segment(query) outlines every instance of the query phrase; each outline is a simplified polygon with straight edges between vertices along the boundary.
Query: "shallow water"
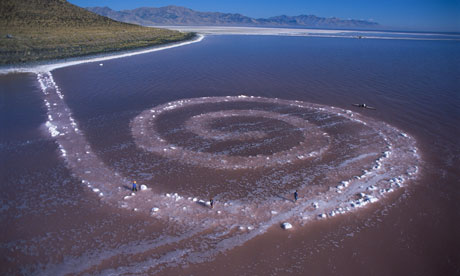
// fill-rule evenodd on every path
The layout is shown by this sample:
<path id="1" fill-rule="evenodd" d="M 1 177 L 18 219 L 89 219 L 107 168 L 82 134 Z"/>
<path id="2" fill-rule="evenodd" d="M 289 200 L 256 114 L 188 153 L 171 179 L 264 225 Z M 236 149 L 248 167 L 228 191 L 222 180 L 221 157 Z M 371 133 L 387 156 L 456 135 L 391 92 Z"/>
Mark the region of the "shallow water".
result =
<path id="1" fill-rule="evenodd" d="M 149 54 L 104 62 L 104 66 L 92 63 L 59 69 L 47 75 L 18 74 L 1 76 L 1 126 L 2 189 L 10 191 L 2 195 L 2 274 L 123 274 L 200 274 L 213 271 L 219 275 L 250 274 L 374 274 L 381 275 L 411 273 L 429 275 L 458 273 L 458 218 L 459 112 L 459 43 L 451 41 L 354 40 L 334 38 L 212 36 L 199 43 Z M 133 178 L 150 189 L 131 196 L 130 183 Z M 284 232 L 278 225 L 284 221 L 292 222 L 294 229 Z M 363 102 L 378 110 L 359 109 L 350 104 Z M 391 152 L 378 168 L 372 169 L 387 150 Z M 294 189 L 300 192 L 299 202 L 292 203 Z M 217 205 L 212 210 L 205 203 L 213 197 Z M 175 101 L 191 98 L 189 106 Z M 229 97 L 244 94 L 255 98 Z M 363 191 L 369 197 L 358 196 Z"/>

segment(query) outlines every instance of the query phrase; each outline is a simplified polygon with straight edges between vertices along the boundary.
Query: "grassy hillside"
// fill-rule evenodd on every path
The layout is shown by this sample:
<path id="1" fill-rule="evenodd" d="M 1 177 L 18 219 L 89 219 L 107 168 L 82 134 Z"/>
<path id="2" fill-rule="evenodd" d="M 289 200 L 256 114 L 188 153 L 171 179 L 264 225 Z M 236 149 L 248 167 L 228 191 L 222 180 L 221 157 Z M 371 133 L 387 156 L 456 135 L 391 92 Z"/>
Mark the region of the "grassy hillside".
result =
<path id="1" fill-rule="evenodd" d="M 115 21 L 106 17 L 100 16 L 62 0 L 0 0 L 0 64 L 9 64 L 43 60 L 56 59 L 137 48 L 179 41 L 192 38 L 194 34 L 154 28 L 149 28 Z"/>

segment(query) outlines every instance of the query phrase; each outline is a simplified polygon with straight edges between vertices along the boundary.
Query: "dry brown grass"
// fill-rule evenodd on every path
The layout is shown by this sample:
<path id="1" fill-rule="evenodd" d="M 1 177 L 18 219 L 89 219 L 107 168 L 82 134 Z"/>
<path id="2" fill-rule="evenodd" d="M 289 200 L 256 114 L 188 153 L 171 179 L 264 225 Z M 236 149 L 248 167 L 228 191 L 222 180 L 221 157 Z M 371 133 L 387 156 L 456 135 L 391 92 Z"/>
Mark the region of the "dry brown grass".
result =
<path id="1" fill-rule="evenodd" d="M 174 42 L 192 38 L 194 34 L 155 28 L 151 28 L 118 22 L 89 12 L 81 8 L 72 5 L 62 0 L 2 0 L 0 6 L 0 64 L 9 64 L 43 60 L 57 59 L 131 49 Z"/>

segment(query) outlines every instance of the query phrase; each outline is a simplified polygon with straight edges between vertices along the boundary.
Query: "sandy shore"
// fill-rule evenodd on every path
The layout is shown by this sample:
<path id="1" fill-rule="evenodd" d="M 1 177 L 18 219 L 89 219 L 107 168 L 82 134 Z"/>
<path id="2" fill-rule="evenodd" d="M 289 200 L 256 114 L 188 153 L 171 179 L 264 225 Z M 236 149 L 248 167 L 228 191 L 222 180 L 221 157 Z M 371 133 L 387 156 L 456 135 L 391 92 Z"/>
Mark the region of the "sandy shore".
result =
<path id="1" fill-rule="evenodd" d="M 460 41 L 460 35 L 454 34 L 432 33 L 393 32 L 375 31 L 345 30 L 323 29 L 309 29 L 261 27 L 241 27 L 207 26 L 160 26 L 164 28 L 186 32 L 194 32 L 199 33 L 195 39 L 163 46 L 158 46 L 129 51 L 117 52 L 109 54 L 75 58 L 51 62 L 24 65 L 20 66 L 14 65 L 0 68 L 0 74 L 5 74 L 15 72 L 47 72 L 56 69 L 79 64 L 93 62 L 99 62 L 107 60 L 131 56 L 163 50 L 186 45 L 201 41 L 207 35 L 260 35 L 283 36 L 299 36 L 318 37 L 341 38 L 389 39 L 416 40 L 449 40 Z"/>
<path id="2" fill-rule="evenodd" d="M 329 29 L 294 28 L 262 27 L 238 27 L 216 26 L 160 26 L 164 28 L 186 32 L 194 32 L 205 35 L 262 35 L 285 36 L 298 36 L 321 37 L 359 38 L 382 39 L 393 39 L 416 40 L 460 40 L 460 35 L 454 34 L 435 33 L 429 32 L 395 32 L 372 30 L 362 31 L 364 30 L 351 30 Z"/>
<path id="3" fill-rule="evenodd" d="M 163 26 L 164 28 L 173 30 L 177 30 L 187 32 L 196 32 L 202 34 L 223 35 L 227 34 L 248 35 L 292 35 L 305 36 L 313 34 L 326 34 L 349 33 L 354 33 L 357 31 L 345 30 L 335 30 L 315 29 L 281 28 L 257 27 L 237 27 L 215 26 Z"/>
<path id="4" fill-rule="evenodd" d="M 202 41 L 204 39 L 204 35 L 199 34 L 201 35 L 197 35 L 195 39 L 183 42 L 170 44 L 162 46 L 158 46 L 130 51 L 119 52 L 115 52 L 110 54 L 100 55 L 71 59 L 37 64 L 32 64 L 20 66 L 11 66 L 0 68 L 0 74 L 17 73 L 28 72 L 32 73 L 49 72 L 53 70 L 61 68 L 85 63 L 96 62 L 100 62 L 108 60 L 132 56 L 169 49 L 186 45 Z"/>

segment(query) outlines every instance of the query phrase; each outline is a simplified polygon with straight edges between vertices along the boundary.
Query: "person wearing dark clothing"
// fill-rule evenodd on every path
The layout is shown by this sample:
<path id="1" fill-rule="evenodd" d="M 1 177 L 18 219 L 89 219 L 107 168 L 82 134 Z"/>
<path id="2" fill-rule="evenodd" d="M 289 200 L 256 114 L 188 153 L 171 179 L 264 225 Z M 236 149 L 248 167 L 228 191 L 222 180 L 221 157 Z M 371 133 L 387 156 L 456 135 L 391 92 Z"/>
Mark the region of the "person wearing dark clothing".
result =
<path id="1" fill-rule="evenodd" d="M 295 190 L 294 195 L 294 201 L 296 202 L 298 199 L 298 194 L 297 190 Z"/>
<path id="2" fill-rule="evenodd" d="M 213 199 L 210 199 L 210 205 L 212 209 L 214 207 L 214 203 Z"/>

